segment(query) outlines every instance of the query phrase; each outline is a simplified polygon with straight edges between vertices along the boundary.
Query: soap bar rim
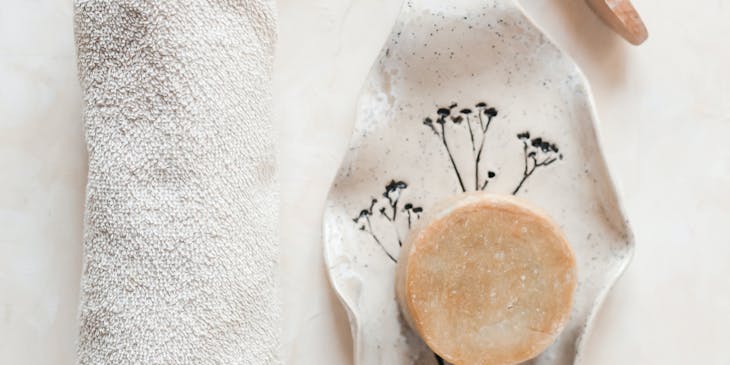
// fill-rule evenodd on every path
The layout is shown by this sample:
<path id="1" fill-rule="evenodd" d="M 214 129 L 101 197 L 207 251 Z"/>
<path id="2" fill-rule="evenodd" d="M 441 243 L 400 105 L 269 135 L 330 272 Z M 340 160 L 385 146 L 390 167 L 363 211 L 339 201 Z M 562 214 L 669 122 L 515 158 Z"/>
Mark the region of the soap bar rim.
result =
<path id="1" fill-rule="evenodd" d="M 428 336 L 423 334 L 423 329 L 416 319 L 412 318 L 416 312 L 413 308 L 412 301 L 406 300 L 409 296 L 406 273 L 408 268 L 408 262 L 415 248 L 413 244 L 426 230 L 425 229 L 433 223 L 446 217 L 454 211 L 474 205 L 489 205 L 493 208 L 523 212 L 538 218 L 555 234 L 564 250 L 568 255 L 571 270 L 573 274 L 568 295 L 570 304 L 557 322 L 557 326 L 548 344 L 536 351 L 532 351 L 527 357 L 514 363 L 517 364 L 537 357 L 556 341 L 568 323 L 575 298 L 575 293 L 578 281 L 577 264 L 575 253 L 561 228 L 545 211 L 524 199 L 511 195 L 506 195 L 483 192 L 468 192 L 453 195 L 435 204 L 421 220 L 415 224 L 404 242 L 399 255 L 396 270 L 395 281 L 396 297 L 401 315 L 409 326 L 427 345 L 433 351 L 449 362 L 460 361 L 443 354 L 435 351 Z"/>

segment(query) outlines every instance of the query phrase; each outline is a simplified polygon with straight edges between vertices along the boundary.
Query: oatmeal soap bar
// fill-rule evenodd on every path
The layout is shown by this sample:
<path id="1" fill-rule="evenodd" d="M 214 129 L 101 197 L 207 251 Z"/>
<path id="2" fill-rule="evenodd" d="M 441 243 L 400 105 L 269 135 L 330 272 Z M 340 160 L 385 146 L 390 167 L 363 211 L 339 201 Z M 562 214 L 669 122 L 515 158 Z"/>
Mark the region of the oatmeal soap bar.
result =
<path id="1" fill-rule="evenodd" d="M 433 351 L 454 365 L 512 365 L 528 360 L 538 355 L 554 342 L 569 316 L 576 279 L 574 254 L 559 227 L 542 212 L 523 201 L 513 197 L 481 193 L 470 193 L 456 196 L 432 209 L 433 214 L 422 221 L 411 233 L 401 252 L 396 275 L 397 297 L 406 320 Z"/>

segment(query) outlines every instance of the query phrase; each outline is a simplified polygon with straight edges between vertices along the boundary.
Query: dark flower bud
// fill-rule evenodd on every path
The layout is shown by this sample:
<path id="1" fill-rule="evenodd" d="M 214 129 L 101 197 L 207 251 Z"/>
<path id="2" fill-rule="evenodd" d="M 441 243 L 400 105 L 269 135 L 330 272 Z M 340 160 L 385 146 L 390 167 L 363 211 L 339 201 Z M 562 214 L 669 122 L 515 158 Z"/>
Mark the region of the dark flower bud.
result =
<path id="1" fill-rule="evenodd" d="M 467 115 L 472 113 L 472 110 L 468 108 L 465 108 L 460 111 L 460 112 L 464 114 L 468 114 Z"/>
<path id="2" fill-rule="evenodd" d="M 539 147 L 542 143 L 542 138 L 538 137 L 532 140 L 531 145 L 534 147 Z"/>
<path id="3" fill-rule="evenodd" d="M 427 125 L 431 125 L 433 124 L 433 120 L 429 117 L 428 117 L 424 119 L 423 124 Z"/>
<path id="4" fill-rule="evenodd" d="M 517 134 L 517 137 L 520 139 L 529 139 L 530 137 L 530 133 L 527 131 L 522 133 Z"/>
<path id="5" fill-rule="evenodd" d="M 451 117 L 452 122 L 455 124 L 459 124 L 463 121 L 463 117 L 461 116 L 457 116 L 455 117 Z"/>
<path id="6" fill-rule="evenodd" d="M 442 125 L 446 123 L 446 121 L 444 117 L 442 116 L 440 117 L 436 120 L 437 125 L 438 124 L 441 124 Z"/>
<path id="7" fill-rule="evenodd" d="M 406 203 L 404 207 L 404 209 L 409 210 L 413 208 L 413 205 L 410 203 Z"/>
<path id="8" fill-rule="evenodd" d="M 488 105 L 484 102 L 480 102 L 476 104 L 475 107 L 480 108 L 486 108 L 487 106 Z"/>
<path id="9" fill-rule="evenodd" d="M 485 114 L 490 117 L 494 117 L 498 115 L 498 113 L 496 109 L 492 107 L 485 110 Z"/>
<path id="10" fill-rule="evenodd" d="M 385 187 L 386 191 L 390 191 L 395 190 L 395 188 L 397 184 L 395 180 L 391 180 Z"/>
<path id="11" fill-rule="evenodd" d="M 487 176 L 489 177 L 487 178 L 492 178 L 496 176 L 496 173 L 492 171 L 488 171 Z"/>
<path id="12" fill-rule="evenodd" d="M 550 143 L 548 142 L 545 142 L 541 143 L 540 147 L 543 152 L 549 152 L 550 150 Z"/>
<path id="13" fill-rule="evenodd" d="M 416 213 L 420 213 L 424 210 L 423 209 L 422 207 L 415 207 L 414 209 L 413 207 L 413 212 Z"/>
<path id="14" fill-rule="evenodd" d="M 449 107 L 449 109 L 452 109 L 457 107 L 459 105 L 456 103 L 452 103 Z"/>
<path id="15" fill-rule="evenodd" d="M 440 108 L 437 110 L 437 114 L 442 117 L 449 116 L 450 114 L 450 109 L 446 108 Z"/>
<path id="16" fill-rule="evenodd" d="M 558 153 L 556 152 L 560 152 L 559 151 L 558 147 L 554 144 L 551 144 L 550 147 L 552 151 Z"/>

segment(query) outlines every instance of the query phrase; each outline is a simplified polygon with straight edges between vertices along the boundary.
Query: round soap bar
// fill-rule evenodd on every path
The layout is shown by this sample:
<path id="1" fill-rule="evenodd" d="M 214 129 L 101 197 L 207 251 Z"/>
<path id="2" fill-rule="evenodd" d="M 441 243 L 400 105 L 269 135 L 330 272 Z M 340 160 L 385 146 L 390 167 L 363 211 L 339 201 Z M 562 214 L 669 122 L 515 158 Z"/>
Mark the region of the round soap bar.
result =
<path id="1" fill-rule="evenodd" d="M 422 220 L 412 232 L 401 250 L 396 277 L 397 297 L 406 320 L 434 352 L 454 365 L 502 365 L 515 364 L 531 359 L 546 349 L 557 338 L 569 316 L 576 279 L 574 254 L 559 227 L 542 212 L 517 198 L 483 193 L 470 193 L 457 196 L 434 207 L 430 216 Z"/>

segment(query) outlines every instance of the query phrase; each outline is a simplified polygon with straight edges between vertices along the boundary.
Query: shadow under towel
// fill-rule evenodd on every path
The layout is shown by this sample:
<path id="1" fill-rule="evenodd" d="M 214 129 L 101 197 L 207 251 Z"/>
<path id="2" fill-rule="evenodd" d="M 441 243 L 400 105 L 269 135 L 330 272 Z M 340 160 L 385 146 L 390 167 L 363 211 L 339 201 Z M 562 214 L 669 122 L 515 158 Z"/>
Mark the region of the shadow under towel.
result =
<path id="1" fill-rule="evenodd" d="M 214 1 L 76 0 L 75 29 L 80 80 L 84 94 L 84 120 L 89 159 L 85 221 L 84 262 L 81 286 L 79 364 L 278 364 L 278 297 L 275 271 L 279 248 L 275 225 L 279 200 L 274 180 L 275 164 L 270 115 L 270 81 L 275 33 L 274 3 L 266 0 Z"/>

